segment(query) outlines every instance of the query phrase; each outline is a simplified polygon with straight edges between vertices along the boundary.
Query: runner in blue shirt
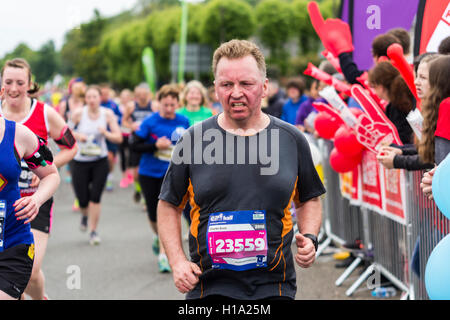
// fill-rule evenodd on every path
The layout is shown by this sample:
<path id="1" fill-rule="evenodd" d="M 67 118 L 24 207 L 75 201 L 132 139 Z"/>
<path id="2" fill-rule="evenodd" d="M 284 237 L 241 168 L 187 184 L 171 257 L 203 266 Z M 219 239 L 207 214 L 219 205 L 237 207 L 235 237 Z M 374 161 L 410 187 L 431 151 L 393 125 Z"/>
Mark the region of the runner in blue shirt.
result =
<path id="1" fill-rule="evenodd" d="M 19 298 L 26 288 L 32 272 L 34 257 L 34 240 L 30 227 L 30 223 L 38 214 L 40 206 L 54 194 L 60 182 L 59 175 L 55 166 L 52 162 L 53 158 L 50 151 L 45 145 L 31 130 L 24 126 L 0 117 L 0 160 L 1 164 L 0 169 L 0 300 L 14 300 Z M 40 183 L 35 193 L 30 196 L 21 197 L 18 184 L 21 171 L 21 158 L 26 161 L 29 167 L 40 179 Z"/>
<path id="2" fill-rule="evenodd" d="M 151 227 L 155 234 L 158 234 L 156 217 L 158 198 L 162 182 L 169 165 L 174 146 L 177 141 L 189 126 L 189 122 L 188 118 L 174 112 L 179 106 L 179 92 L 177 87 L 172 85 L 164 85 L 158 93 L 158 100 L 160 103 L 159 111 L 146 118 L 135 133 L 131 149 L 137 152 L 141 152 L 142 156 L 139 165 L 139 180 L 146 203 L 147 207 L 147 211 Z M 169 264 L 163 248 L 159 246 L 159 240 L 156 236 L 153 243 L 154 253 L 159 255 L 158 262 L 160 272 L 171 272 Z"/>

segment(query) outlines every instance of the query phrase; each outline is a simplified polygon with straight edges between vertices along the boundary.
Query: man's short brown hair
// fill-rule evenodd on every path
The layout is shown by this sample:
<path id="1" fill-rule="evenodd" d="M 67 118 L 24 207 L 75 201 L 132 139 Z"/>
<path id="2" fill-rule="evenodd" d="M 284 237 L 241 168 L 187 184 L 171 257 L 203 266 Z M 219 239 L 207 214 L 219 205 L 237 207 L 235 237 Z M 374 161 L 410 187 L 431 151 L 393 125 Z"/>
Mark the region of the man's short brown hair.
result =
<path id="1" fill-rule="evenodd" d="M 164 98 L 168 96 L 172 96 L 171 97 L 176 99 L 179 101 L 180 99 L 179 94 L 180 96 L 180 91 L 177 85 L 173 84 L 167 84 L 163 86 L 162 86 L 157 93 L 157 100 L 160 101 Z"/>
<path id="2" fill-rule="evenodd" d="M 373 56 L 378 58 L 384 56 L 388 57 L 387 56 L 387 50 L 392 43 L 397 43 L 401 45 L 401 43 L 399 39 L 395 36 L 391 34 L 382 34 L 375 37 L 375 38 L 372 43 L 372 54 Z"/>
<path id="3" fill-rule="evenodd" d="M 213 73 L 215 76 L 217 69 L 217 65 L 220 59 L 224 57 L 228 59 L 237 59 L 245 57 L 249 55 L 253 56 L 256 61 L 258 68 L 261 72 L 264 78 L 266 77 L 266 67 L 265 60 L 264 56 L 258 46 L 250 41 L 233 39 L 223 44 L 214 52 L 212 66 Z"/>
<path id="4" fill-rule="evenodd" d="M 387 34 L 391 34 L 398 38 L 400 40 L 402 48 L 403 48 L 404 55 L 406 55 L 410 53 L 410 49 L 411 41 L 408 31 L 403 28 L 393 28 L 388 31 Z"/>

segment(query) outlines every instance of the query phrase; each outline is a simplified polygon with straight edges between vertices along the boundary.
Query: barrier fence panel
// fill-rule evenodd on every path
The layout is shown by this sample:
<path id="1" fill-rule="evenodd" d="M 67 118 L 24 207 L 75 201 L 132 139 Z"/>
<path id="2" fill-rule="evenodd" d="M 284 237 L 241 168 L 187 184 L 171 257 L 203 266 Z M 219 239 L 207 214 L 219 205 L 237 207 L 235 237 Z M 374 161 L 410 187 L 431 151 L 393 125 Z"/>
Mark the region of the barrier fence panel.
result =
<path id="1" fill-rule="evenodd" d="M 424 279 L 426 264 L 431 253 L 436 246 L 450 231 L 450 221 L 439 211 L 434 202 L 423 195 L 420 185 L 424 171 L 386 170 L 378 164 L 373 154 L 365 153 L 362 162 L 358 169 L 348 174 L 339 174 L 332 169 L 329 163 L 329 155 L 334 146 L 332 141 L 320 139 L 312 143 L 319 147 L 322 158 L 322 165 L 324 182 L 327 192 L 322 199 L 323 207 L 323 225 L 321 233 L 325 239 L 318 248 L 317 257 L 333 242 L 341 246 L 345 243 L 354 243 L 358 238 L 364 246 L 358 250 L 350 250 L 356 258 L 336 281 L 336 286 L 340 286 L 363 261 L 371 263 L 365 271 L 349 288 L 345 293 L 349 296 L 367 280 L 376 279 L 383 275 L 403 292 L 402 299 L 429 299 L 426 291 Z"/>
<path id="2" fill-rule="evenodd" d="M 326 140 L 319 140 L 318 143 L 322 158 L 322 163 L 324 175 L 324 182 L 327 192 L 324 199 L 323 222 L 326 240 L 319 246 L 317 256 L 319 256 L 331 241 L 339 245 L 346 243 L 355 243 L 355 239 L 360 239 L 364 244 L 364 229 L 363 218 L 361 214 L 359 206 L 351 204 L 350 200 L 342 196 L 341 192 L 340 179 L 339 174 L 333 170 L 329 164 L 329 155 L 333 147 L 333 142 Z M 339 287 L 364 259 L 360 254 L 355 253 L 356 258 L 353 262 L 336 281 L 336 285 Z"/>
<path id="3" fill-rule="evenodd" d="M 349 200 L 343 198 L 339 191 L 340 187 L 339 176 L 329 165 L 328 156 L 333 145 L 328 141 L 319 140 L 324 143 L 320 144 L 322 154 L 322 163 L 324 174 L 324 182 L 327 192 L 324 201 L 324 216 L 323 218 L 327 236 L 340 244 L 354 242 L 356 238 L 361 238 L 361 218 L 359 212 L 359 208 L 351 205 Z"/>
<path id="4" fill-rule="evenodd" d="M 411 198 L 408 208 L 410 217 L 411 229 L 410 246 L 413 248 L 412 257 L 411 279 L 414 286 L 414 294 L 415 298 L 420 300 L 429 299 L 426 291 L 424 279 L 426 264 L 431 253 L 436 246 L 450 231 L 450 221 L 439 211 L 434 202 L 423 195 L 420 186 L 421 181 L 424 171 L 409 172 L 408 177 L 410 183 L 408 191 L 410 192 Z"/>

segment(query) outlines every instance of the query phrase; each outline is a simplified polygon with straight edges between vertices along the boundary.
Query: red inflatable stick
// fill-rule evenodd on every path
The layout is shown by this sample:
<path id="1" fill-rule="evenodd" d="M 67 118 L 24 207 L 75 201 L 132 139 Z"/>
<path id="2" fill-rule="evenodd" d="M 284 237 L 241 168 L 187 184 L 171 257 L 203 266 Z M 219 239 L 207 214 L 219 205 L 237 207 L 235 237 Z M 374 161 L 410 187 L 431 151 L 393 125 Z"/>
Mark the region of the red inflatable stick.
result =
<path id="1" fill-rule="evenodd" d="M 340 66 L 339 59 L 336 57 L 330 52 L 325 49 L 321 52 L 323 56 L 327 59 L 338 72 L 342 74 L 342 70 Z"/>
<path id="2" fill-rule="evenodd" d="M 389 144 L 393 142 L 401 146 L 402 144 L 396 128 L 366 91 L 358 84 L 352 86 L 351 90 L 353 98 L 357 101 L 367 114 L 368 117 L 364 114 L 358 117 L 359 123 L 359 127 L 357 130 L 358 141 L 367 147 L 366 142 L 361 141 L 360 136 L 364 140 L 367 140 L 367 134 L 365 133 L 366 129 L 376 136 L 378 136 L 371 139 L 369 139 L 371 144 L 371 150 L 378 150 L 381 144 Z M 366 127 L 365 129 L 360 127 Z"/>
<path id="3" fill-rule="evenodd" d="M 312 104 L 313 106 L 317 111 L 326 113 L 338 119 L 339 119 L 339 125 L 342 125 L 344 122 L 339 112 L 337 111 L 332 107 L 325 103 L 321 102 L 313 102 Z"/>
<path id="4" fill-rule="evenodd" d="M 408 87 L 416 99 L 417 101 L 417 106 L 420 111 L 420 99 L 418 98 L 416 88 L 414 83 L 414 79 L 413 70 L 410 65 L 406 60 L 403 53 L 403 50 L 400 44 L 394 43 L 388 47 L 387 52 L 388 57 L 392 60 L 394 67 L 396 67 L 402 76 L 408 86 Z"/>
<path id="5" fill-rule="evenodd" d="M 350 92 L 351 86 L 333 77 L 329 74 L 321 70 L 316 67 L 311 63 L 308 63 L 307 69 L 304 72 L 304 74 L 312 77 L 320 81 L 322 81 L 329 85 L 333 86 L 337 91 L 344 93 L 349 96 L 351 94 Z"/>
<path id="6" fill-rule="evenodd" d="M 387 103 L 387 102 L 383 100 L 378 97 L 373 89 L 369 86 L 368 79 L 368 73 L 366 72 L 364 72 L 361 76 L 357 78 L 358 82 L 360 82 L 364 88 L 368 91 L 373 100 L 381 107 L 383 111 L 385 110 Z"/>
<path id="7" fill-rule="evenodd" d="M 308 3 L 307 7 L 311 22 L 315 30 L 322 42 L 325 48 L 337 57 L 344 52 L 352 52 L 354 49 L 352 42 L 352 36 L 349 25 L 340 19 L 328 19 L 324 21 L 317 3 L 313 1 Z"/>
<path id="8" fill-rule="evenodd" d="M 357 120 L 355 116 L 348 107 L 346 103 L 342 100 L 333 87 L 328 86 L 319 91 L 319 95 L 325 99 L 329 104 L 332 107 L 339 113 L 341 118 L 349 127 L 353 128 L 356 126 Z"/>

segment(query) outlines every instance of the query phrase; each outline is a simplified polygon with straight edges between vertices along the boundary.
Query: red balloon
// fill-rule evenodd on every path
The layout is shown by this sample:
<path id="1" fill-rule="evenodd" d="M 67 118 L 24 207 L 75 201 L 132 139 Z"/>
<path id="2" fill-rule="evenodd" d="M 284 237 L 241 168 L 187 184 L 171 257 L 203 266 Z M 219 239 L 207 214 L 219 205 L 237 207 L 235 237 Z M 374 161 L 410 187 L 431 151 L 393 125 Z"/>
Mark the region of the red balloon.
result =
<path id="1" fill-rule="evenodd" d="M 357 155 L 357 154 L 361 153 L 364 148 L 364 146 L 359 143 L 353 130 L 347 126 L 343 125 L 336 132 L 334 136 L 334 144 L 337 150 L 344 155 L 353 156 Z"/>
<path id="2" fill-rule="evenodd" d="M 335 133 L 341 124 L 339 120 L 331 115 L 325 112 L 319 112 L 315 119 L 314 124 L 314 126 L 320 137 L 321 137 L 325 139 L 331 139 L 334 137 Z"/>
<path id="3" fill-rule="evenodd" d="M 344 155 L 341 153 L 335 148 L 331 151 L 330 155 L 329 160 L 331 166 L 336 172 L 343 173 L 353 170 L 361 161 L 362 157 L 362 152 L 354 156 L 350 156 Z"/>

